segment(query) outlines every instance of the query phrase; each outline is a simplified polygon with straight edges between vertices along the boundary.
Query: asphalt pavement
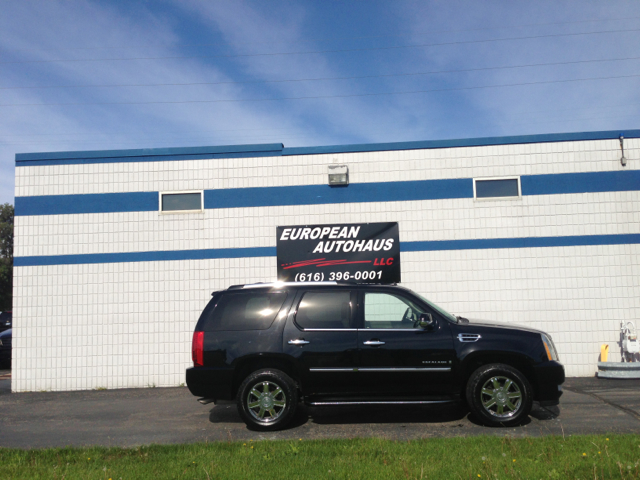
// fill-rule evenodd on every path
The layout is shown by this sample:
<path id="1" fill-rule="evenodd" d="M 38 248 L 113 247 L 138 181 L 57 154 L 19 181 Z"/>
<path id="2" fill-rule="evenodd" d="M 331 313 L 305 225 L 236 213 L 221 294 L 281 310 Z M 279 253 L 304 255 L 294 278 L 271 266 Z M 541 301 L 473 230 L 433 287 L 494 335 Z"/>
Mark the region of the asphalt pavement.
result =
<path id="1" fill-rule="evenodd" d="M 519 437 L 549 435 L 570 435 L 596 433 L 640 433 L 640 380 L 612 380 L 592 378 L 569 378 L 563 386 L 564 392 L 559 407 L 535 408 L 527 421 L 515 428 L 490 428 L 478 424 L 462 406 L 419 407 L 300 407 L 291 427 L 281 432 L 260 433 L 249 430 L 241 420 L 234 405 L 200 405 L 186 388 L 155 388 L 60 392 L 10 393 L 10 371 L 0 371 L 0 447 L 32 448 L 98 445 L 127 447 L 153 443 L 159 444 L 272 439 L 310 439 L 376 437 L 403 440 L 434 437 L 489 435 Z"/>

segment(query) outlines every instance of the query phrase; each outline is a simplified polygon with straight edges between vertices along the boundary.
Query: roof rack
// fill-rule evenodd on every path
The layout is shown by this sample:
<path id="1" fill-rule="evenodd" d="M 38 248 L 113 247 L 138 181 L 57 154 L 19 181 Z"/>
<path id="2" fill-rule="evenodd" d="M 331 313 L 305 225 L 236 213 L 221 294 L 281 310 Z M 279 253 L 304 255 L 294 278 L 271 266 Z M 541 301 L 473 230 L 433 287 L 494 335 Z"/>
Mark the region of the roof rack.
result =
<path id="1" fill-rule="evenodd" d="M 277 288 L 284 287 L 307 286 L 324 286 L 347 285 L 362 285 L 364 284 L 349 280 L 343 280 L 339 281 L 304 282 L 259 282 L 251 284 L 230 285 L 227 290 L 234 290 L 258 288 Z M 397 286 L 397 283 L 373 283 L 364 285 L 379 285 L 383 286 L 386 285 Z"/>
<path id="2" fill-rule="evenodd" d="M 259 288 L 274 288 L 294 286 L 311 285 L 337 285 L 341 282 L 329 281 L 323 282 L 279 282 L 259 283 L 240 285 L 234 285 L 229 287 L 228 290 L 244 289 Z"/>

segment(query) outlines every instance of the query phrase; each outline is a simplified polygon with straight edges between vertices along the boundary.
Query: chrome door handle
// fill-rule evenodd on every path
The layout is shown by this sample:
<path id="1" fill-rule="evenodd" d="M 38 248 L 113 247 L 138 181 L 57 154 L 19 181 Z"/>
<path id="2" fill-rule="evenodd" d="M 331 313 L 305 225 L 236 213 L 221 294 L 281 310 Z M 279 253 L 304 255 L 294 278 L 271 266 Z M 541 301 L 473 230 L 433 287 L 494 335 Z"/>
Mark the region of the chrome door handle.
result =
<path id="1" fill-rule="evenodd" d="M 363 342 L 364 345 L 368 345 L 375 346 L 384 345 L 385 343 L 385 342 L 377 340 L 371 340 Z"/>
<path id="2" fill-rule="evenodd" d="M 289 340 L 288 343 L 290 345 L 302 345 L 309 344 L 310 342 L 303 339 L 291 339 L 293 340 Z"/>

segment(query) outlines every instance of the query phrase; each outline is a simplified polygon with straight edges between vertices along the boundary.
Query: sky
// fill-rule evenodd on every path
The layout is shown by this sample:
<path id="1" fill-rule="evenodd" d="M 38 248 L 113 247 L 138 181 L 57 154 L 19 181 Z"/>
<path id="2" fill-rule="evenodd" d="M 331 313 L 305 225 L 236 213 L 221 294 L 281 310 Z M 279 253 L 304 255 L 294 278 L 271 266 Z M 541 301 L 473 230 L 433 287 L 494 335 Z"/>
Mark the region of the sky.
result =
<path id="1" fill-rule="evenodd" d="M 158 0 L 152 1 L 0 0 L 0 203 L 13 203 L 15 153 L 281 143 L 288 147 L 430 140 L 640 128 L 640 1 L 515 1 L 343 0 Z"/>

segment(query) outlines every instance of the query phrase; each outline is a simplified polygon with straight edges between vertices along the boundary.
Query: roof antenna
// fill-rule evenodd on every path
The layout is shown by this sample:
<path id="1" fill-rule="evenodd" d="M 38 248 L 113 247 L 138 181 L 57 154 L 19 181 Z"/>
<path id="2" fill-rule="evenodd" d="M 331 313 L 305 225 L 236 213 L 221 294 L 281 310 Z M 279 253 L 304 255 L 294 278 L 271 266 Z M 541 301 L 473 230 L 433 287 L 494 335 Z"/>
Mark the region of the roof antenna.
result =
<path id="1" fill-rule="evenodd" d="M 627 160 L 624 155 L 624 137 L 621 135 L 619 138 L 621 150 L 622 152 L 622 156 L 620 160 L 623 167 L 627 165 Z"/>

